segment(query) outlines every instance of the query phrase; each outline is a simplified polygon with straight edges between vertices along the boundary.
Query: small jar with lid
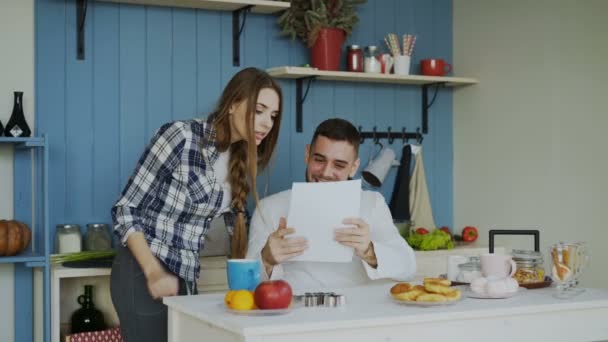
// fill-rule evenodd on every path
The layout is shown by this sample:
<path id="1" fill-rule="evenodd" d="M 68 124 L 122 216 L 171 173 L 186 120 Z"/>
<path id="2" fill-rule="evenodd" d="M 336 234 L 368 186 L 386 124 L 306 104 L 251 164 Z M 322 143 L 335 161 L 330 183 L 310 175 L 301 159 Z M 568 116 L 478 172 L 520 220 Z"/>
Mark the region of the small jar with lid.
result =
<path id="1" fill-rule="evenodd" d="M 97 223 L 93 223 L 91 224 L 87 224 L 87 231 L 85 235 L 84 242 L 84 250 L 89 251 L 103 251 L 111 249 L 111 237 L 109 232 L 109 228 L 107 224 Z"/>
<path id="2" fill-rule="evenodd" d="M 369 73 L 381 73 L 381 64 L 378 58 L 379 54 L 379 51 L 377 47 L 373 45 L 366 47 L 365 51 L 364 64 L 364 72 Z"/>
<path id="3" fill-rule="evenodd" d="M 356 72 L 363 72 L 363 54 L 361 48 L 357 45 L 350 45 L 347 49 L 347 71 Z"/>
<path id="4" fill-rule="evenodd" d="M 56 226 L 55 241 L 55 247 L 56 253 L 62 254 L 80 252 L 82 248 L 82 238 L 79 224 L 59 224 Z"/>
<path id="5" fill-rule="evenodd" d="M 543 264 L 544 266 L 544 261 L 542 253 L 536 251 L 522 250 L 512 250 L 512 257 L 516 264 L 517 268 L 513 278 L 517 280 L 519 284 L 523 284 L 536 283 L 544 281 L 545 274 Z"/>
<path id="6" fill-rule="evenodd" d="M 470 257 L 468 262 L 464 263 L 458 265 L 459 273 L 456 279 L 457 281 L 466 283 L 470 283 L 474 280 L 478 278 L 482 277 L 481 266 L 480 258 L 475 256 Z"/>

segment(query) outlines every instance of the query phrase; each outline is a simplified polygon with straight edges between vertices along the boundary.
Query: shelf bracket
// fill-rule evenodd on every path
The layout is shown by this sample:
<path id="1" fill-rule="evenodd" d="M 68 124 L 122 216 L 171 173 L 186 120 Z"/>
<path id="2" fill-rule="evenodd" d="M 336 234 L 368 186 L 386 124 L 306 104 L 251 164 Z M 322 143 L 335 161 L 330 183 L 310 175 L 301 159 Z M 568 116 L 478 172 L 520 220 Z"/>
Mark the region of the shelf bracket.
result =
<path id="1" fill-rule="evenodd" d="M 85 26 L 87 9 L 88 5 L 88 0 L 76 0 L 76 8 L 77 42 L 77 46 L 76 50 L 77 54 L 77 60 L 84 60 L 85 56 L 85 34 L 84 30 Z"/>
<path id="2" fill-rule="evenodd" d="M 428 111 L 433 104 L 435 100 L 440 86 L 444 86 L 446 82 L 438 82 L 432 83 L 422 85 L 422 111 L 421 115 L 422 127 L 422 133 L 427 134 L 429 129 L 428 128 Z M 435 86 L 435 92 L 432 99 L 429 104 L 428 97 L 428 88 L 431 86 Z"/>
<path id="3" fill-rule="evenodd" d="M 248 5 L 243 7 L 236 10 L 232 11 L 232 26 L 233 48 L 233 66 L 240 67 L 240 37 L 246 21 L 247 15 L 250 11 L 253 5 Z M 242 12 L 243 16 L 243 20 L 240 24 L 240 17 Z"/>
<path id="4" fill-rule="evenodd" d="M 312 81 L 317 77 L 315 76 L 310 76 L 296 79 L 296 132 L 301 133 L 303 130 L 303 105 L 309 92 Z M 304 94 L 302 94 L 302 82 L 307 79 L 308 81 L 306 90 Z"/>

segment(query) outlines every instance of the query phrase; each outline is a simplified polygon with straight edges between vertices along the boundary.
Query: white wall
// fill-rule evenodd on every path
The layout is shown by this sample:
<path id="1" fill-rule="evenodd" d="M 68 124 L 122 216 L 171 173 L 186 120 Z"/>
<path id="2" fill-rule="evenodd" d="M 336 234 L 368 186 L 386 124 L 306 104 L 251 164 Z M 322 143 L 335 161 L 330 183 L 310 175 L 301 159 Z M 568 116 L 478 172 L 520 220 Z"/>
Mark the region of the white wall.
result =
<path id="1" fill-rule="evenodd" d="M 0 5 L 0 120 L 5 126 L 12 112 L 13 100 L 13 91 L 18 90 L 24 91 L 24 109 L 28 123 L 33 130 L 34 126 L 33 116 L 34 108 L 34 0 L 3 0 Z M 14 293 L 13 265 L 0 265 L 0 302 L 2 306 L 0 313 L 0 341 L 9 342 L 14 341 L 14 319 L 13 315 Z M 0 145 L 0 218 L 12 218 L 13 212 L 12 198 L 13 194 L 12 177 L 13 172 L 12 157 L 12 148 Z"/>
<path id="2" fill-rule="evenodd" d="M 608 1 L 528 0 L 495 1 L 479 0 L 454 0 L 454 68 L 457 75 L 476 77 L 481 81 L 479 85 L 454 92 L 454 209 L 456 227 L 473 224 L 481 228 L 481 238 L 487 241 L 487 231 L 492 228 L 524 228 L 541 227 L 541 249 L 547 255 L 547 246 L 554 241 L 588 240 L 593 255 L 590 268 L 583 277 L 583 285 L 608 288 L 608 276 L 604 266 L 608 256 L 608 232 L 605 216 L 608 193 L 608 161 L 604 136 L 608 127 L 608 41 L 606 37 L 608 33 Z M 531 241 L 500 238 L 500 242 L 512 247 L 532 248 Z"/>

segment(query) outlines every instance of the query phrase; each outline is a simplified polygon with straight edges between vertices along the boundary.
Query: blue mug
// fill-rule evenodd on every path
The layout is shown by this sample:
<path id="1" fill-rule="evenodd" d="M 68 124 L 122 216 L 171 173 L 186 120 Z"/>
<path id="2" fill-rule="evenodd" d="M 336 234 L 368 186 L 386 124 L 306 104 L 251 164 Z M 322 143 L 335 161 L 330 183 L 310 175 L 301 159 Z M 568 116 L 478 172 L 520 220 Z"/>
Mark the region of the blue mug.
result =
<path id="1" fill-rule="evenodd" d="M 253 259 L 229 259 L 227 262 L 227 273 L 228 285 L 230 290 L 239 290 L 246 289 L 244 290 L 254 291 L 257 286 L 260 282 L 260 276 L 261 264 L 259 260 Z"/>

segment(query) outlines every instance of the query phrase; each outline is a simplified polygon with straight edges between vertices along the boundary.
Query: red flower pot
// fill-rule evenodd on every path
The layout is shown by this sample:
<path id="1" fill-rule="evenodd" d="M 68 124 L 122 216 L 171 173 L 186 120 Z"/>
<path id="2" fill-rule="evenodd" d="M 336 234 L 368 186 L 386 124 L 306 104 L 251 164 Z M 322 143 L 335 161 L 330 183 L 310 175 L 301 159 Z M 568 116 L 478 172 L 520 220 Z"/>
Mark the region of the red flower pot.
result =
<path id="1" fill-rule="evenodd" d="M 311 65 L 321 70 L 328 70 L 335 71 L 339 70 L 342 48 L 345 38 L 345 33 L 342 29 L 328 28 L 322 28 L 315 43 L 311 49 Z"/>

